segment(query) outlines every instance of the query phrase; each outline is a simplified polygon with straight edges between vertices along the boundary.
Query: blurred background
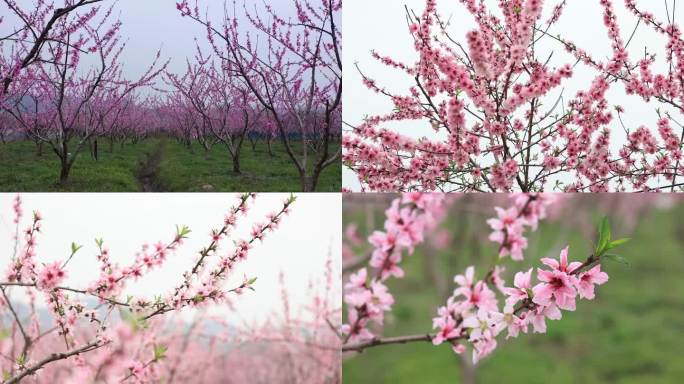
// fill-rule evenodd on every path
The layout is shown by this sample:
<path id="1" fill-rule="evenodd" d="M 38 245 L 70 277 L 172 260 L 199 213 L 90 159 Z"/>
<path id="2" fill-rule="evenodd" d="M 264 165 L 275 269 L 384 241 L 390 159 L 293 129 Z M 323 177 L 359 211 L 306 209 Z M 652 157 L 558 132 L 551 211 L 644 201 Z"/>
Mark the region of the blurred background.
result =
<path id="1" fill-rule="evenodd" d="M 382 346 L 344 355 L 343 376 L 345 383 L 580 383 L 679 383 L 684 375 L 684 278 L 684 200 L 677 195 L 585 194 L 559 196 L 560 200 L 549 209 L 549 217 L 541 221 L 537 232 L 526 231 L 529 243 L 524 262 L 504 261 L 506 286 L 511 286 L 514 272 L 540 266 L 540 257 L 557 257 L 564 246 L 570 245 L 570 259 L 583 261 L 592 252 L 598 223 L 605 216 L 609 217 L 614 238 L 629 237 L 633 240 L 617 252 L 629 260 L 631 266 L 605 261 L 602 267 L 610 276 L 610 281 L 598 288 L 595 301 L 578 300 L 576 312 L 564 311 L 561 321 L 547 321 L 547 334 L 522 334 L 516 339 L 505 340 L 505 334 L 499 336 L 499 346 L 493 354 L 474 367 L 453 352 L 448 345 L 434 346 L 428 343 Z M 480 279 L 495 257 L 499 246 L 486 238 L 492 232 L 485 220 L 496 216 L 494 206 L 506 208 L 513 204 L 510 196 L 500 194 L 472 195 L 452 197 L 448 214 L 437 230 L 432 231 L 412 256 L 405 256 L 401 266 L 406 272 L 405 279 L 390 279 L 387 284 L 395 299 L 393 311 L 387 314 L 383 330 L 372 330 L 386 337 L 432 332 L 432 319 L 454 289 L 453 276 L 462 273 L 467 266 L 474 265 Z M 343 226 L 345 233 L 343 260 L 346 282 L 349 273 L 367 264 L 370 248 L 366 237 L 375 230 L 382 230 L 385 210 L 396 195 L 346 194 L 343 203 Z"/>

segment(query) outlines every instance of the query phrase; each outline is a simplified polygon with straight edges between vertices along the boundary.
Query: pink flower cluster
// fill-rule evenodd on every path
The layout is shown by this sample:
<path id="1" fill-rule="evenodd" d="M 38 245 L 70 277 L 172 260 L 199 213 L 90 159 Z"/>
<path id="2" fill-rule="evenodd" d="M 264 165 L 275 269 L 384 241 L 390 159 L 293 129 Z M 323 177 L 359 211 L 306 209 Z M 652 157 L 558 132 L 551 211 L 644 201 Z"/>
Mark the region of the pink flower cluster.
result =
<path id="1" fill-rule="evenodd" d="M 524 259 L 523 252 L 527 247 L 527 240 L 524 236 L 525 227 L 529 227 L 533 231 L 537 229 L 538 222 L 546 217 L 546 208 L 556 200 L 559 196 L 552 194 L 547 194 L 540 193 L 536 194 L 521 194 L 513 195 L 513 206 L 507 209 L 495 207 L 498 217 L 490 219 L 487 222 L 494 231 L 490 234 L 489 239 L 494 242 L 500 244 L 499 253 L 499 257 L 504 257 L 510 255 L 512 259 L 518 261 Z"/>
<path id="2" fill-rule="evenodd" d="M 63 269 L 59 262 L 54 262 L 47 265 L 38 273 L 37 280 L 37 287 L 43 289 L 49 290 L 54 288 L 58 286 L 67 276 L 66 272 Z"/>
<path id="3" fill-rule="evenodd" d="M 533 269 L 515 274 L 512 287 L 507 287 L 500 275 L 502 269 L 494 268 L 481 280 L 476 280 L 474 267 L 468 267 L 463 275 L 458 275 L 453 279 L 458 285 L 445 305 L 438 309 L 438 316 L 433 319 L 433 326 L 438 332 L 431 338 L 434 345 L 449 343 L 457 354 L 464 353 L 468 346 L 472 349 L 473 359 L 475 363 L 492 353 L 497 348 L 497 337 L 505 330 L 507 334 L 506 338 L 516 337 L 521 333 L 528 333 L 531 327 L 533 332 L 546 333 L 546 319 L 559 320 L 562 316 L 561 310 L 575 311 L 577 297 L 590 300 L 595 297 L 595 286 L 604 284 L 609 279 L 596 258 L 591 257 L 585 262 L 568 262 L 568 247 L 561 251 L 559 260 L 543 257 L 540 261 L 550 269 L 536 268 L 537 283 L 533 283 Z M 496 240 L 506 237 L 506 233 L 520 233 L 520 228 L 514 229 L 512 225 L 536 227 L 539 220 L 544 218 L 546 206 L 554 199 L 547 199 L 545 195 L 521 194 L 515 198 L 517 210 L 505 211 L 498 208 L 499 218 L 490 220 L 490 225 L 495 228 Z M 516 251 L 510 250 L 514 260 L 522 260 L 522 254 L 517 247 Z M 503 308 L 499 303 L 496 291 L 503 296 Z"/>
<path id="4" fill-rule="evenodd" d="M 23 241 L 16 239 L 16 252 L 5 275 L 6 281 L 0 282 L 0 287 L 5 294 L 10 287 L 18 287 L 25 290 L 32 301 L 39 295 L 43 296 L 52 315 L 55 327 L 44 335 L 38 331 L 40 327 L 37 317 L 31 317 L 31 329 L 26 332 L 24 327 L 19 328 L 25 341 L 22 362 L 12 374 L 19 378 L 32 373 L 31 369 L 42 369 L 42 365 L 32 368 L 39 361 L 30 358 L 34 355 L 30 344 L 53 331 L 62 338 L 68 350 L 73 350 L 74 356 L 112 345 L 117 337 L 108 330 L 114 311 L 118 310 L 122 317 L 128 313 L 130 323 L 135 327 L 143 326 L 146 321 L 183 308 L 204 306 L 208 303 L 228 303 L 228 294 L 240 294 L 252 289 L 257 279 L 245 276 L 241 283 L 232 288 L 225 288 L 227 278 L 235 265 L 246 258 L 253 244 L 258 240 L 263 241 L 268 234 L 276 230 L 282 219 L 289 211 L 296 198 L 292 195 L 284 200 L 280 209 L 266 215 L 266 220 L 254 225 L 250 236 L 245 239 L 235 239 L 233 248 L 224 256 L 218 256 L 221 243 L 230 238 L 240 216 L 245 216 L 249 210 L 249 203 L 257 198 L 256 194 L 239 194 L 238 203 L 227 213 L 222 228 L 210 231 L 211 243 L 201 250 L 191 269 L 184 273 L 182 283 L 169 295 L 157 294 L 154 299 L 130 296 L 121 298 L 129 283 L 147 275 L 153 270 L 163 267 L 171 254 L 177 251 L 191 231 L 186 227 L 179 227 L 169 243 L 158 242 L 153 245 L 144 245 L 131 265 L 122 266 L 112 261 L 108 250 L 101 239 L 96 240 L 98 248 L 97 258 L 100 263 L 100 274 L 84 290 L 67 284 L 68 273 L 66 267 L 81 247 L 72 243 L 71 256 L 64 261 L 55 261 L 38 267 L 36 257 L 36 235 L 41 229 L 41 214 L 34 212 L 32 225 L 24 231 Z M 163 350 L 155 351 L 155 359 L 148 361 L 131 361 L 128 367 L 129 376 L 142 381 L 155 377 L 155 368 L 151 364 L 159 360 Z M 22 210 L 21 200 L 18 196 L 12 203 L 18 232 Z M 10 307 L 12 313 L 16 313 L 12 307 L 9 296 L 0 304 Z M 67 359 L 72 355 L 65 352 L 53 361 Z M 81 348 L 77 342 L 85 337 L 90 341 Z M 90 300 L 82 302 L 82 298 L 97 299 L 96 303 Z M 76 329 L 80 329 L 79 335 L 74 334 Z"/>
<path id="5" fill-rule="evenodd" d="M 393 201 L 390 207 L 386 212 L 385 231 L 376 231 L 367 239 L 373 248 L 369 264 L 375 274 L 370 277 L 367 269 L 363 268 L 351 276 L 345 286 L 344 301 L 348 309 L 347 323 L 340 328 L 345 337 L 345 342 L 349 342 L 372 339 L 375 335 L 368 328 L 371 322 L 381 327 L 384 320 L 384 313 L 390 311 L 394 300 L 385 283 L 390 277 L 402 278 L 405 274 L 399 265 L 404 253 L 411 255 L 415 246 L 423 242 L 425 232 L 435 227 L 443 212 L 445 196 L 440 194 L 431 194 L 409 193 Z"/>
<path id="6" fill-rule="evenodd" d="M 476 27 L 459 40 L 445 27 L 449 25 L 438 12 L 436 0 L 425 0 L 425 9 L 420 17 L 408 12 L 410 39 L 419 58 L 412 66 L 373 51 L 372 57 L 394 70 L 403 72 L 414 83 L 403 95 L 384 87 L 362 72 L 363 82 L 371 91 L 389 97 L 395 108 L 391 113 L 368 116 L 343 135 L 343 163 L 358 176 L 362 189 L 381 191 L 543 191 L 551 188 L 563 191 L 645 191 L 682 189 L 682 137 L 667 127 L 678 121 L 675 115 L 684 116 L 684 78 L 679 75 L 684 67 L 684 43 L 681 30 L 674 17 L 667 24 L 640 10 L 633 0 L 624 0 L 625 7 L 644 24 L 649 26 L 665 39 L 665 67 L 648 51 L 634 64 L 630 59 L 629 44 L 621 36 L 618 16 L 611 1 L 603 0 L 597 4 L 611 48 L 605 61 L 598 60 L 551 29 L 560 19 L 567 2 L 557 3 L 543 30 L 539 28 L 544 2 L 535 0 L 498 2 L 496 6 L 468 1 L 460 2 L 475 21 Z M 625 96 L 638 95 L 648 103 L 660 103 L 653 108 L 658 115 L 657 136 L 654 127 L 631 125 L 615 118 L 610 99 L 615 84 L 623 84 Z M 593 80 L 566 103 L 558 91 L 563 82 L 573 77 L 573 66 L 566 61 L 555 64 L 551 54 L 542 54 L 539 42 L 547 39 L 553 44 L 561 44 L 572 57 L 594 71 Z M 413 126 L 428 132 L 414 131 L 410 136 L 397 131 L 393 124 L 409 120 Z M 626 141 L 612 134 L 619 123 L 626 134 Z M 654 68 L 670 68 L 658 74 Z M 548 61 L 539 61 L 540 56 L 550 57 Z"/>

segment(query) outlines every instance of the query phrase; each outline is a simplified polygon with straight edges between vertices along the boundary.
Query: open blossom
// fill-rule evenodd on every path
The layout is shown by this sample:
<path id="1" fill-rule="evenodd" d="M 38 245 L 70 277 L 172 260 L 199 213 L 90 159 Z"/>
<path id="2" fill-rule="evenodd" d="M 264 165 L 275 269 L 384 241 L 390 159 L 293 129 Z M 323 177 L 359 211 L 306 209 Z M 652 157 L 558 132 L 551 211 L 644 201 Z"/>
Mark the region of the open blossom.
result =
<path id="1" fill-rule="evenodd" d="M 497 305 L 496 295 L 488 286 L 484 281 L 480 281 L 474 282 L 474 267 L 471 266 L 466 269 L 466 275 L 458 275 L 453 279 L 461 286 L 454 290 L 453 296 L 456 298 L 463 296 L 468 306 L 490 310 L 496 309 Z"/>
<path id="2" fill-rule="evenodd" d="M 525 221 L 526 225 L 530 226 L 533 231 L 537 231 L 538 222 L 546 218 L 547 216 L 547 207 L 560 201 L 562 195 L 550 193 L 539 193 L 531 195 L 522 193 L 515 194 L 514 200 L 515 206 L 519 209 L 521 216 Z"/>
<path id="3" fill-rule="evenodd" d="M 365 287 L 368 278 L 367 269 L 363 268 L 356 273 L 350 274 L 349 282 L 345 284 L 345 290 L 349 290 L 349 291 Z"/>
<path id="4" fill-rule="evenodd" d="M 432 339 L 432 343 L 435 345 L 439 345 L 444 342 L 448 340 L 455 339 L 461 335 L 461 329 L 457 325 L 455 320 L 450 316 L 441 316 L 433 319 L 433 327 L 439 330 Z"/>
<path id="5" fill-rule="evenodd" d="M 524 259 L 523 253 L 527 246 L 528 245 L 527 240 L 523 235 L 521 226 L 514 226 L 508 227 L 506 232 L 498 231 L 493 232 L 489 237 L 490 240 L 501 245 L 499 255 L 499 257 L 503 257 L 510 255 L 513 260 L 519 261 Z"/>
<path id="6" fill-rule="evenodd" d="M 462 289 L 461 292 L 465 298 L 467 303 L 473 307 L 482 309 L 493 310 L 497 308 L 497 303 L 496 294 L 488 286 L 484 281 L 479 281 L 470 289 Z"/>
<path id="7" fill-rule="evenodd" d="M 601 266 L 597 265 L 588 271 L 580 274 L 576 286 L 579 294 L 581 298 L 590 299 L 594 299 L 595 295 L 595 285 L 601 285 L 607 282 L 609 278 L 607 274 L 601 270 Z"/>
<path id="8" fill-rule="evenodd" d="M 509 228 L 518 225 L 519 227 L 518 219 L 519 215 L 517 207 L 512 207 L 508 209 L 503 209 L 499 207 L 495 207 L 497 214 L 498 218 L 490 219 L 486 221 L 491 227 L 495 231 L 502 231 Z"/>
<path id="9" fill-rule="evenodd" d="M 349 335 L 348 340 L 350 342 L 356 342 L 368 340 L 372 340 L 375 336 L 367 327 L 369 320 L 366 316 L 360 316 L 358 311 L 354 310 L 350 310 L 348 314 L 348 323 L 344 324 L 340 327 L 340 332 L 345 335 Z"/>
<path id="10" fill-rule="evenodd" d="M 379 256 L 374 253 L 374 254 L 369 263 L 369 265 L 379 270 L 380 272 L 381 280 L 385 280 L 392 276 L 398 278 L 404 278 L 404 271 L 398 266 L 401 261 L 401 253 L 397 251 L 393 251 L 388 255 L 381 255 Z"/>
<path id="11" fill-rule="evenodd" d="M 398 265 L 401 261 L 401 250 L 410 246 L 410 240 L 404 236 L 397 236 L 397 232 L 387 232 L 375 231 L 368 239 L 369 243 L 375 247 L 371 257 L 370 265 L 380 271 L 382 281 L 392 276 L 399 278 L 404 276 L 403 270 Z"/>
<path id="12" fill-rule="evenodd" d="M 498 335 L 502 331 L 506 329 L 508 333 L 506 338 L 517 337 L 520 332 L 527 332 L 527 323 L 524 318 L 521 318 L 515 315 L 515 309 L 513 305 L 506 304 L 502 312 L 498 312 L 494 311 L 490 312 L 490 325 L 494 333 Z"/>
<path id="13" fill-rule="evenodd" d="M 570 273 L 574 272 L 577 268 L 581 267 L 582 263 L 578 262 L 574 262 L 568 263 L 568 257 L 569 247 L 566 247 L 561 251 L 560 256 L 558 261 L 554 259 L 548 258 L 541 258 L 542 263 L 550 267 L 554 270 L 565 273 Z"/>
<path id="14" fill-rule="evenodd" d="M 465 274 L 461 275 L 456 275 L 453 281 L 462 287 L 458 289 L 471 288 L 474 283 L 474 275 L 475 271 L 473 266 L 468 266 L 465 271 Z"/>
<path id="15" fill-rule="evenodd" d="M 397 238 L 396 241 L 407 244 L 410 251 L 412 250 L 412 245 L 423 241 L 424 219 L 414 210 L 409 207 L 400 207 L 400 200 L 395 200 L 390 208 L 386 211 L 387 219 L 385 227 L 388 232 L 393 232 Z"/>
<path id="16" fill-rule="evenodd" d="M 530 298 L 530 294 L 532 290 L 531 282 L 532 274 L 533 269 L 531 268 L 526 272 L 519 272 L 515 274 L 514 281 L 514 288 L 505 288 L 504 292 L 507 296 L 506 305 L 514 305 L 520 301 L 525 300 Z"/>
<path id="17" fill-rule="evenodd" d="M 540 193 L 538 194 L 517 194 L 512 196 L 513 204 L 510 208 L 504 209 L 496 206 L 497 217 L 487 220 L 487 222 L 493 230 L 489 237 L 490 240 L 500 245 L 499 252 L 499 257 L 504 257 L 510 255 L 512 259 L 518 261 L 523 260 L 524 256 L 523 252 L 527 247 L 528 243 L 524 233 L 525 227 L 530 227 L 533 231 L 537 229 L 537 224 L 539 220 L 546 217 L 546 207 L 557 199 L 553 195 L 549 194 Z"/>
<path id="18" fill-rule="evenodd" d="M 394 298 L 389 292 L 387 288 L 382 282 L 375 280 L 368 285 L 365 281 L 360 280 L 365 273 L 365 269 L 364 272 L 360 272 L 354 276 L 355 282 L 346 284 L 345 302 L 353 308 L 357 310 L 362 310 L 368 317 L 381 321 L 384 313 L 389 310 L 394 302 Z"/>
<path id="19" fill-rule="evenodd" d="M 546 333 L 546 319 L 557 320 L 561 320 L 562 314 L 558 306 L 554 303 L 550 303 L 549 305 L 545 306 L 540 306 L 526 313 L 527 315 L 526 319 L 533 327 L 533 331 L 536 333 Z"/>
<path id="20" fill-rule="evenodd" d="M 39 272 L 38 277 L 38 286 L 45 289 L 51 289 L 56 287 L 66 278 L 67 274 L 62 268 L 59 262 L 54 262 L 47 265 Z"/>
<path id="21" fill-rule="evenodd" d="M 394 303 L 394 298 L 389 292 L 387 287 L 382 283 L 378 281 L 374 281 L 371 285 L 370 291 L 372 291 L 371 300 L 368 304 L 368 310 L 372 318 L 377 318 L 382 319 L 384 312 L 389 311 Z"/>
<path id="22" fill-rule="evenodd" d="M 469 340 L 473 344 L 473 364 L 477 362 L 491 353 L 496 348 L 497 344 L 496 337 L 503 328 L 492 315 L 497 313 L 486 309 L 480 309 L 476 312 L 468 315 L 463 319 L 463 327 L 470 330 Z"/>
<path id="23" fill-rule="evenodd" d="M 533 301 L 538 304 L 547 306 L 554 302 L 559 308 L 572 311 L 575 310 L 575 298 L 577 294 L 575 287 L 577 283 L 577 278 L 569 273 L 568 268 L 572 271 L 580 266 L 582 263 L 574 262 L 568 265 L 567 260 L 568 248 L 566 247 L 561 253 L 559 262 L 553 259 L 547 258 L 542 259 L 542 262 L 552 268 L 552 270 L 543 270 L 539 269 L 537 276 L 541 282 L 533 288 L 534 294 Z"/>

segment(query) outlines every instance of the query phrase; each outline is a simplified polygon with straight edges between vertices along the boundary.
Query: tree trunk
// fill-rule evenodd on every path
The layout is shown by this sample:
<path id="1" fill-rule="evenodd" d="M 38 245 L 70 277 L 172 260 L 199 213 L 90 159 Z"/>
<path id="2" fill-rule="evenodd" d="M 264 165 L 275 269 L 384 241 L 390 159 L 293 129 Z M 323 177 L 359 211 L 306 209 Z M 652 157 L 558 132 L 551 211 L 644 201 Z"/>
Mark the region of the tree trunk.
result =
<path id="1" fill-rule="evenodd" d="M 237 174 L 241 174 L 240 163 L 240 155 L 239 151 L 236 151 L 234 155 L 232 156 L 233 172 Z"/>
<path id="2" fill-rule="evenodd" d="M 268 152 L 271 157 L 273 157 L 276 155 L 273 153 L 272 146 L 272 138 L 268 138 L 267 140 L 267 144 Z"/>
<path id="3" fill-rule="evenodd" d="M 464 353 L 459 356 L 461 361 L 462 373 L 462 382 L 465 384 L 477 384 L 476 366 L 471 362 L 469 354 Z"/>
<path id="4" fill-rule="evenodd" d="M 64 185 L 67 183 L 69 176 L 71 168 L 71 164 L 66 157 L 61 159 L 60 170 L 60 185 Z"/>
<path id="5" fill-rule="evenodd" d="M 310 177 L 305 174 L 305 173 L 300 171 L 300 178 L 302 186 L 302 191 L 305 192 L 315 192 L 316 188 L 317 181 L 317 177 Z"/>
<path id="6" fill-rule="evenodd" d="M 38 157 L 42 157 L 43 153 L 43 143 L 42 141 L 38 141 L 36 144 L 36 154 Z"/>

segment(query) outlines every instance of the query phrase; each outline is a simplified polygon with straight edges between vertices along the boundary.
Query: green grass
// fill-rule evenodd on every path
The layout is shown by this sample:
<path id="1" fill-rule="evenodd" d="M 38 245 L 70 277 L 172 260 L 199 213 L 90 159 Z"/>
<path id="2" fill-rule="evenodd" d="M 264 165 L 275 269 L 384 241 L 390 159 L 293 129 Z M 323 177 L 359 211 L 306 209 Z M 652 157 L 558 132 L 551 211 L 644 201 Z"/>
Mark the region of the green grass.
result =
<path id="1" fill-rule="evenodd" d="M 0 192 L 51 192 L 55 191 L 74 192 L 132 192 L 141 190 L 141 185 L 136 176 L 148 153 L 154 153 L 161 145 L 162 151 L 157 180 L 163 191 L 176 192 L 209 191 L 224 192 L 237 191 L 284 192 L 301 190 L 297 172 L 279 143 L 274 143 L 275 158 L 268 155 L 265 143 L 260 143 L 254 152 L 247 141 L 243 147 L 241 159 L 242 175 L 233 174 L 230 157 L 224 146 L 216 145 L 207 153 L 197 144 L 190 150 L 171 139 L 153 138 L 133 144 L 115 145 L 113 153 L 109 151 L 109 146 L 101 142 L 98 162 L 92 158 L 86 148 L 79 155 L 72 169 L 69 181 L 66 185 L 58 185 L 59 159 L 46 145 L 43 156 L 37 157 L 34 143 L 25 141 L 0 144 Z M 332 165 L 324 171 L 319 181 L 318 191 L 325 192 L 341 190 L 341 166 Z"/>
<path id="2" fill-rule="evenodd" d="M 477 366 L 478 383 L 679 383 L 684 375 L 684 366 L 681 362 L 684 346 L 684 226 L 680 219 L 684 213 L 684 205 L 670 211 L 656 211 L 639 218 L 640 224 L 633 234 L 618 233 L 614 236 L 628 235 L 634 239 L 619 252 L 633 263 L 630 267 L 613 263 L 604 264 L 611 281 L 598 288 L 598 297 L 593 301 L 578 301 L 577 312 L 564 312 L 561 321 L 547 321 L 548 333 L 544 335 L 530 334 L 502 342 L 493 355 Z M 460 361 L 447 345 L 437 347 L 424 343 L 371 348 L 358 356 L 347 359 L 343 364 L 344 383 L 461 383 Z M 404 259 L 406 279 L 390 281 L 389 286 L 396 300 L 393 313 L 387 317 L 383 336 L 395 336 L 423 333 L 430 330 L 431 320 L 442 300 L 428 276 L 430 269 L 424 249 L 417 249 L 416 254 Z M 481 275 L 491 262 L 494 246 L 482 237 L 469 238 L 472 234 L 487 231 L 483 225 L 484 217 L 451 215 L 446 225 L 453 231 L 467 227 L 464 238 L 456 241 L 446 250 L 438 252 L 437 269 L 447 279 L 450 289 L 455 285 L 449 277 L 473 263 Z M 509 270 L 526 269 L 535 264 L 532 255 L 558 255 L 560 244 L 569 244 L 572 258 L 583 259 L 590 251 L 590 247 L 578 231 L 556 223 L 540 225 L 539 232 L 530 235 L 530 250 L 526 261 L 521 265 L 509 265 Z M 353 214 L 344 218 L 363 225 L 363 214 Z M 619 223 L 620 217 L 613 217 L 612 222 Z M 470 258 L 479 251 L 481 257 Z M 595 223 L 601 215 L 595 212 Z"/>
<path id="3" fill-rule="evenodd" d="M 174 142 L 168 141 L 160 167 L 160 181 L 164 187 L 171 191 L 202 191 L 208 189 L 219 191 L 264 191 L 285 192 L 301 190 L 298 172 L 280 143 L 273 143 L 275 157 L 269 156 L 265 142 L 259 142 L 256 147 L 256 151 L 252 151 L 250 143 L 246 141 L 243 146 L 241 156 L 241 175 L 232 174 L 232 163 L 229 153 L 225 147 L 217 145 L 207 154 L 199 144 L 192 146 L 192 151 Z M 341 163 L 325 169 L 320 177 L 317 190 L 321 192 L 339 192 L 341 188 Z M 300 146 L 294 145 L 294 150 L 299 151 Z"/>

